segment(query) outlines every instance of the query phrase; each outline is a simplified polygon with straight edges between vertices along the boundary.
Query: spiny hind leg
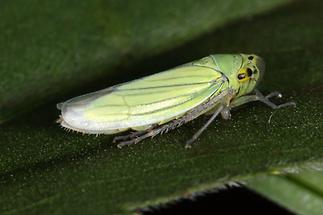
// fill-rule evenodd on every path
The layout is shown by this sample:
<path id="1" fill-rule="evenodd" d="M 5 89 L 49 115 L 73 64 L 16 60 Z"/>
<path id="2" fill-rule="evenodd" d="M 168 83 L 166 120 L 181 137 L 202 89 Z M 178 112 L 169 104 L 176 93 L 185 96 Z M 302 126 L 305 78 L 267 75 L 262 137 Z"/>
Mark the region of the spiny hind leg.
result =
<path id="1" fill-rule="evenodd" d="M 131 132 L 129 134 L 125 135 L 118 136 L 114 137 L 113 142 L 114 143 L 115 143 L 128 140 L 133 139 L 137 137 L 141 136 L 146 133 L 147 133 L 147 130 L 143 131 L 139 131 Z"/>
<path id="2" fill-rule="evenodd" d="M 137 135 L 132 134 L 119 137 L 117 137 L 116 141 L 121 140 L 121 141 L 117 146 L 118 148 L 122 148 L 123 146 L 135 144 L 147 138 L 157 136 L 155 135 L 166 133 L 169 131 L 174 129 L 184 124 L 189 121 L 190 121 L 190 115 L 187 115 L 183 117 L 170 122 L 166 124 L 160 125 L 159 127 L 155 126 L 150 129 L 151 130 L 142 131 L 142 133 L 136 132 L 135 134 Z"/>
<path id="3" fill-rule="evenodd" d="M 128 145 L 136 144 L 141 141 L 149 137 L 153 137 L 157 135 L 161 132 L 161 128 L 155 128 L 157 129 L 152 129 L 148 131 L 142 131 L 141 134 L 137 135 L 125 135 L 128 137 L 126 138 L 119 138 L 119 140 L 122 140 L 117 146 L 119 148 L 121 148 L 127 145 L 130 146 Z M 138 133 L 140 132 L 135 132 Z M 122 139 L 126 139 L 124 140 Z"/>

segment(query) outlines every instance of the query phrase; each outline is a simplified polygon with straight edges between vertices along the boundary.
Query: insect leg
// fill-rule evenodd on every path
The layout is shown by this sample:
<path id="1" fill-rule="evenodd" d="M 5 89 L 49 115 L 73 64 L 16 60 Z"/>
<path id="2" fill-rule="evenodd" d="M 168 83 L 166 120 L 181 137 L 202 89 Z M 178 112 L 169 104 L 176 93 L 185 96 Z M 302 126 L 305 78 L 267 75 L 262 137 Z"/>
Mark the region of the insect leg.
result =
<path id="1" fill-rule="evenodd" d="M 282 98 L 282 94 L 280 92 L 276 91 L 275 91 L 273 92 L 272 92 L 265 96 L 265 98 L 269 99 L 270 98 L 275 97 Z M 261 91 L 256 90 L 256 93 L 258 91 L 259 94 L 262 94 L 259 92 Z"/>
<path id="2" fill-rule="evenodd" d="M 203 131 L 207 129 L 207 128 L 221 112 L 223 110 L 224 106 L 222 104 L 213 114 L 209 120 L 204 125 L 204 126 L 197 131 L 190 140 L 187 141 L 186 144 L 185 148 L 190 148 L 193 142 L 201 135 Z"/>
<path id="3" fill-rule="evenodd" d="M 265 96 L 258 90 L 254 90 L 256 91 L 256 95 L 258 98 L 258 100 L 266 104 L 270 107 L 274 109 L 278 109 L 283 107 L 292 106 L 296 106 L 296 103 L 294 102 L 288 102 L 278 105 L 277 105 L 268 99 L 275 96 L 281 98 L 282 96 L 282 94 L 276 91 L 271 93 L 266 96 Z"/>
<path id="4" fill-rule="evenodd" d="M 124 146 L 129 145 L 127 146 L 134 144 L 136 144 L 141 141 L 149 137 L 153 137 L 160 133 L 162 129 L 161 130 L 161 126 L 160 128 L 153 129 L 149 131 L 144 132 L 143 130 L 142 133 L 144 134 L 135 137 L 132 139 L 125 141 L 120 142 L 117 146 L 118 148 L 122 148 Z M 131 135 L 127 135 L 125 136 L 129 136 Z M 127 139 L 129 139 L 128 137 Z"/>
<path id="5" fill-rule="evenodd" d="M 137 131 L 135 132 L 131 132 L 130 134 L 119 136 L 114 137 L 113 141 L 111 142 L 115 143 L 120 141 L 124 141 L 130 139 L 134 139 L 132 138 L 138 137 L 148 132 L 146 131 Z"/>
<path id="6" fill-rule="evenodd" d="M 145 131 L 139 131 L 143 133 L 135 132 L 136 135 L 131 134 L 123 136 L 126 138 L 122 138 L 122 136 L 115 141 L 122 140 L 117 146 L 117 147 L 121 148 L 126 145 L 136 144 L 137 143 L 149 137 L 153 137 L 159 134 L 167 133 L 167 132 L 176 128 L 184 124 L 189 121 L 186 116 L 183 117 L 178 119 L 170 122 L 170 123 L 165 124 L 158 127 L 152 128 L 151 130 Z M 128 141 L 122 141 L 125 140 L 126 140 Z M 126 139 L 131 139 L 129 140 Z"/>
<path id="7" fill-rule="evenodd" d="M 288 102 L 278 105 L 277 105 L 268 99 L 275 96 L 276 97 L 282 98 L 282 94 L 276 91 L 271 93 L 266 96 L 263 95 L 260 91 L 256 90 L 255 89 L 256 94 L 254 95 L 248 95 L 240 97 L 236 99 L 231 102 L 230 107 L 233 108 L 241 105 L 247 103 L 254 101 L 259 101 L 264 103 L 270 107 L 274 109 L 278 109 L 283 107 L 292 106 L 296 106 L 295 102 Z"/>

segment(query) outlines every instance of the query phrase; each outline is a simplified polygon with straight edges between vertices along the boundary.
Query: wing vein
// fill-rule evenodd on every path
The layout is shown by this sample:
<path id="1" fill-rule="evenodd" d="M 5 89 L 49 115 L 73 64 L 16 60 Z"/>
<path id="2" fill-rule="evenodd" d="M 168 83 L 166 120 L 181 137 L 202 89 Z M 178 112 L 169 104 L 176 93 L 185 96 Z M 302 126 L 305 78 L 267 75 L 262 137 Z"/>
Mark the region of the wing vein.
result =
<path id="1" fill-rule="evenodd" d="M 137 116 L 149 114 L 165 110 L 178 106 L 190 101 L 195 98 L 195 96 L 191 96 L 190 98 L 180 103 L 166 107 L 159 109 L 151 111 L 143 112 L 145 113 L 135 114 L 129 114 L 132 116 Z M 221 82 L 220 86 L 211 94 L 213 95 L 219 90 L 224 82 Z M 207 90 L 212 86 L 216 84 L 212 84 L 211 86 L 207 88 L 202 91 L 203 92 Z M 202 92 L 197 92 L 192 95 L 195 95 L 200 93 Z"/>
<path id="2" fill-rule="evenodd" d="M 128 107 L 141 106 L 150 105 L 163 102 L 169 100 L 178 98 L 188 96 L 193 94 L 193 95 L 196 93 L 190 93 L 188 94 L 184 94 L 177 96 L 175 96 L 159 100 L 152 102 L 144 103 L 140 104 L 132 105 L 127 104 L 125 99 L 124 96 L 121 95 L 121 96 L 123 99 L 127 107 L 128 105 Z M 115 107 L 121 106 L 125 106 L 122 104 L 106 104 L 108 105 L 103 105 L 95 107 L 94 109 L 107 108 L 105 107 L 113 106 L 117 106 Z"/>
<path id="3" fill-rule="evenodd" d="M 119 114 L 125 115 L 132 116 L 140 116 L 149 114 L 165 110 L 178 106 L 190 101 L 195 98 L 195 95 L 201 93 L 199 92 L 195 92 L 191 97 L 184 101 L 173 105 L 162 108 L 156 110 L 150 111 L 145 112 L 136 114 L 126 113 L 128 114 L 122 113 Z M 224 82 L 221 82 L 219 86 L 212 94 L 213 95 L 220 89 Z M 114 114 L 102 114 L 102 116 L 115 115 L 119 113 L 112 113 Z M 211 87 L 215 85 L 217 83 L 213 83 L 210 87 L 207 88 L 202 91 L 203 92 L 207 90 Z"/>
<path id="4" fill-rule="evenodd" d="M 188 76 L 182 76 L 172 77 L 161 79 L 160 78 L 155 80 L 154 79 L 150 80 L 144 80 L 147 81 L 151 82 L 162 81 L 171 80 L 182 79 L 187 78 L 202 77 L 206 77 L 204 78 L 210 77 L 214 77 L 211 75 L 190 75 Z"/>
<path id="5" fill-rule="evenodd" d="M 177 87 L 186 86 L 196 85 L 212 83 L 216 81 L 214 80 L 209 81 L 199 82 L 191 83 L 175 84 L 171 85 L 167 85 L 153 86 L 149 87 L 135 88 L 122 89 L 118 88 L 114 89 L 117 91 L 128 91 L 139 90 L 143 90 L 159 88 Z"/>

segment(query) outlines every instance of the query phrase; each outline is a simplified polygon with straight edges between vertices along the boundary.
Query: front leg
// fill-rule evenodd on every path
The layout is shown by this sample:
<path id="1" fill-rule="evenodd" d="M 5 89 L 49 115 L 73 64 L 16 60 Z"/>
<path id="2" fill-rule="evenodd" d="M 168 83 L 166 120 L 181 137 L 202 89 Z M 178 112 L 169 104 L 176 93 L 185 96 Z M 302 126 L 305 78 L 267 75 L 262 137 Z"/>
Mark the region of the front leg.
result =
<path id="1" fill-rule="evenodd" d="M 249 95 L 238 97 L 238 98 L 233 100 L 230 105 L 230 108 L 232 108 L 254 101 L 259 101 L 264 103 L 273 109 L 278 109 L 283 107 L 292 106 L 296 106 L 296 103 L 294 102 L 288 102 L 278 105 L 277 105 L 269 100 L 270 98 L 275 96 L 276 97 L 281 98 L 282 96 L 282 94 L 276 91 L 271 93 L 266 96 L 263 95 L 260 91 L 256 90 L 255 89 L 256 94 L 254 95 Z"/>

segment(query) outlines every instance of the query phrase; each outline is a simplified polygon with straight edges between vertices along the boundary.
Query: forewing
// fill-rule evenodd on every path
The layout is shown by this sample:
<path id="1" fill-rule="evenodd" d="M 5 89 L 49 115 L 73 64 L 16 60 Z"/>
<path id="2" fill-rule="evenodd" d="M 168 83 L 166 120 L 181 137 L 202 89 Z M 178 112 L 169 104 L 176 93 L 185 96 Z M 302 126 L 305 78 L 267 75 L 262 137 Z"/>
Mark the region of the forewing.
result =
<path id="1" fill-rule="evenodd" d="M 62 104 L 60 108 L 62 111 L 62 118 L 70 127 L 90 133 L 113 133 L 131 128 L 146 127 L 155 124 L 161 124 L 181 116 L 191 109 L 202 103 L 221 88 L 222 84 L 222 77 L 220 73 L 210 68 L 191 65 L 180 67 L 123 84 L 72 99 Z"/>

